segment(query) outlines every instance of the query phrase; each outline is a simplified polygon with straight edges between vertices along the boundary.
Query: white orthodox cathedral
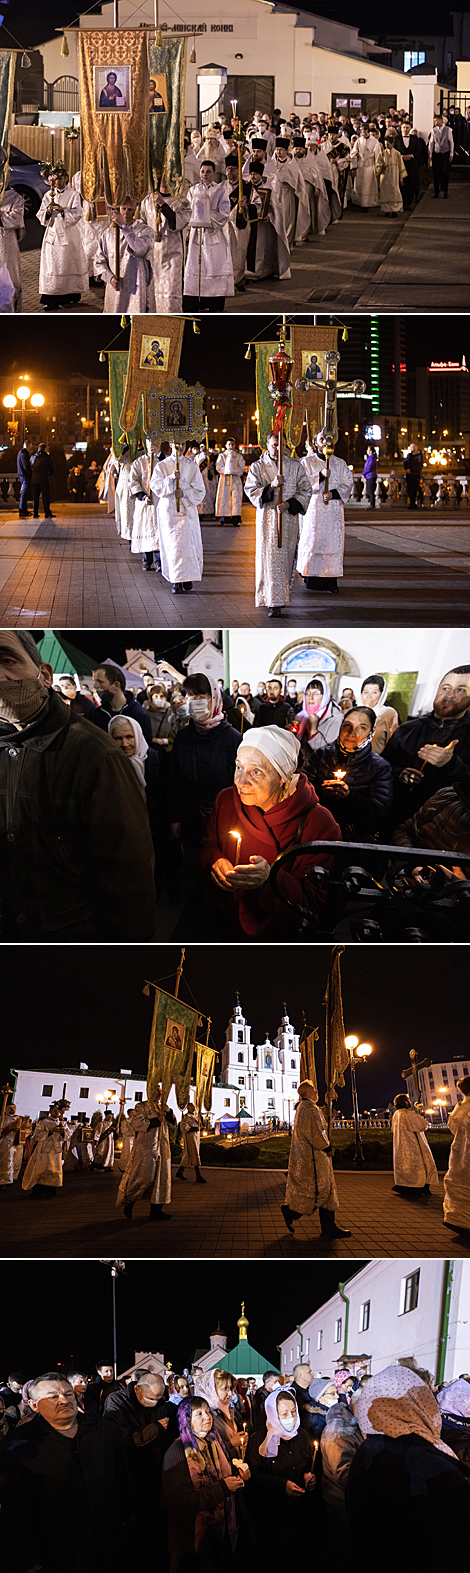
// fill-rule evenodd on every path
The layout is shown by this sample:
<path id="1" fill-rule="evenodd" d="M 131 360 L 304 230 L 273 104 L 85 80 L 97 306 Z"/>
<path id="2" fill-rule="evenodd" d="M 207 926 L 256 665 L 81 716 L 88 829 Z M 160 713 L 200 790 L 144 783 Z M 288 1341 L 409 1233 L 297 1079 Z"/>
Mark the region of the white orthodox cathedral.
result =
<path id="1" fill-rule="evenodd" d="M 237 1093 L 239 1114 L 244 1108 L 253 1121 L 263 1121 L 276 1117 L 287 1123 L 292 1121 L 300 1075 L 299 1034 L 294 1031 L 284 1004 L 281 1024 L 273 1043 L 267 1032 L 264 1042 L 255 1046 L 251 1042 L 251 1028 L 246 1022 L 238 996 L 226 1033 L 221 1069 L 218 1075 L 218 1087 L 214 1088 L 213 1105 L 219 1102 L 222 1087 Z"/>

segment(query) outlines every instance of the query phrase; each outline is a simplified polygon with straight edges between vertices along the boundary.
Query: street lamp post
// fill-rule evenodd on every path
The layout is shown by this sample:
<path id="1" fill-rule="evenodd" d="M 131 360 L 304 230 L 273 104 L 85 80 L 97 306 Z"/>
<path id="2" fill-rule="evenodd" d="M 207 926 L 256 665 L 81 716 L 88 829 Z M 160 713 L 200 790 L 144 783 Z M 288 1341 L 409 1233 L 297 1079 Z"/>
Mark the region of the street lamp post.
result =
<path id="1" fill-rule="evenodd" d="M 125 1264 L 122 1260 L 104 1259 L 100 1259 L 102 1265 L 107 1265 L 111 1268 L 112 1286 L 113 1320 L 113 1354 L 114 1378 L 117 1379 L 117 1321 L 116 1298 L 116 1283 L 119 1273 L 125 1273 Z"/>
<path id="2" fill-rule="evenodd" d="M 353 1112 L 355 1131 L 355 1151 L 354 1162 L 356 1167 L 365 1168 L 365 1162 L 360 1129 L 356 1076 L 356 1063 L 368 1057 L 372 1051 L 372 1046 L 368 1044 L 360 1044 L 356 1036 L 352 1035 L 345 1038 L 345 1045 L 349 1055 L 351 1078 Z"/>
<path id="3" fill-rule="evenodd" d="M 31 394 L 31 390 L 25 381 L 22 381 L 16 391 L 16 397 L 12 394 L 7 394 L 3 399 L 3 405 L 7 410 L 12 411 L 16 409 L 17 400 L 21 406 L 21 446 L 24 446 L 25 436 L 25 405 L 30 399 L 32 408 L 39 409 L 44 405 L 45 400 L 43 395 L 39 393 Z"/>

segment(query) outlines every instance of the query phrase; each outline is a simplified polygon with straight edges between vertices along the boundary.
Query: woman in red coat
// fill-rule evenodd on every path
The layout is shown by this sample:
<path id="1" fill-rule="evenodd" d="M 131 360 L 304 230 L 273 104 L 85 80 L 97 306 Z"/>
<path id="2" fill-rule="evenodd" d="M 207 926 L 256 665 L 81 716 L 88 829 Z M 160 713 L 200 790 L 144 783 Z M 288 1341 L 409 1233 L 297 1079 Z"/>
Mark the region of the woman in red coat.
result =
<path id="1" fill-rule="evenodd" d="M 234 920 L 228 924 L 231 939 L 284 939 L 293 919 L 289 909 L 274 893 L 269 882 L 270 868 L 280 853 L 298 844 L 299 855 L 281 876 L 282 886 L 291 899 L 305 906 L 304 882 L 313 865 L 329 861 L 326 856 L 300 853 L 302 843 L 322 839 L 328 841 L 341 840 L 341 832 L 331 813 L 320 806 L 315 791 L 303 773 L 296 773 L 300 744 L 293 734 L 276 726 L 253 728 L 239 746 L 236 760 L 234 786 L 224 789 L 216 798 L 201 858 L 203 869 L 210 875 L 212 898 Z"/>

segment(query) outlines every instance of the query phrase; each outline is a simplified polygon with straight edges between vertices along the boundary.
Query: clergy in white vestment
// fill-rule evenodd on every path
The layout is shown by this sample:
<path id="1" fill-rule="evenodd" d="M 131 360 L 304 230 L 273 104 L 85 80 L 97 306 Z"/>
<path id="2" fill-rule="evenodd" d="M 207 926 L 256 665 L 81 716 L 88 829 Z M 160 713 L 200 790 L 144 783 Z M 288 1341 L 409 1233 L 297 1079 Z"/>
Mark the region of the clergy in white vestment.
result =
<path id="1" fill-rule="evenodd" d="M 222 183 L 225 179 L 225 154 L 217 133 L 212 127 L 209 126 L 206 138 L 201 144 L 197 156 L 200 167 L 207 160 L 213 162 L 214 166 L 214 178 L 216 183 Z"/>
<path id="2" fill-rule="evenodd" d="M 183 1151 L 176 1177 L 181 1179 L 185 1178 L 184 1173 L 185 1167 L 194 1167 L 196 1180 L 202 1181 L 203 1177 L 200 1168 L 200 1138 L 201 1120 L 193 1104 L 189 1103 L 180 1123 L 180 1133 L 183 1139 Z"/>
<path id="3" fill-rule="evenodd" d="M 203 573 L 203 549 L 198 506 L 205 498 L 205 485 L 195 458 L 185 456 L 178 458 L 179 478 L 177 474 L 176 448 L 170 456 L 156 460 L 151 477 L 152 495 L 156 502 L 160 547 L 161 570 L 165 579 L 171 583 L 173 594 L 191 591 L 194 581 L 201 581 Z"/>
<path id="4" fill-rule="evenodd" d="M 457 1081 L 457 1089 L 461 1093 L 463 1101 L 457 1104 L 448 1115 L 447 1122 L 453 1138 L 447 1171 L 444 1177 L 444 1223 L 457 1233 L 465 1232 L 468 1238 L 470 1234 L 470 1077 L 466 1076 Z"/>
<path id="5" fill-rule="evenodd" d="M 250 466 L 245 483 L 245 493 L 256 508 L 255 606 L 267 606 L 270 617 L 280 617 L 282 607 L 290 605 L 290 592 L 294 577 L 299 531 L 299 517 L 306 512 L 311 494 L 311 483 L 300 460 L 291 456 L 284 441 L 283 452 L 282 500 L 281 508 L 282 526 L 282 546 L 278 545 L 278 514 L 279 496 L 278 438 L 270 433 L 265 453 Z"/>
<path id="6" fill-rule="evenodd" d="M 146 196 L 141 204 L 141 218 L 154 232 L 154 244 L 152 262 L 152 278 L 150 282 L 148 297 L 148 312 L 160 314 L 177 314 L 182 312 L 184 253 L 184 231 L 190 220 L 190 203 L 185 199 L 172 198 L 169 193 L 160 191 Z"/>
<path id="7" fill-rule="evenodd" d="M 226 161 L 226 171 L 229 188 L 230 216 L 228 231 L 230 243 L 235 290 L 244 289 L 244 279 L 247 255 L 251 232 L 251 217 L 256 217 L 259 205 L 251 180 L 242 180 L 242 199 L 240 205 L 239 192 L 239 175 L 238 154 L 228 154 Z"/>
<path id="8" fill-rule="evenodd" d="M 370 133 L 369 127 L 365 125 L 360 135 L 353 146 L 351 154 L 351 171 L 356 173 L 352 199 L 354 204 L 362 208 L 367 209 L 378 206 L 379 200 L 377 173 L 376 168 L 377 160 L 382 150 L 380 141 Z"/>
<path id="9" fill-rule="evenodd" d="M 329 488 L 326 493 L 326 460 L 321 439 L 318 435 L 314 446 L 308 445 L 306 456 L 301 461 L 310 480 L 312 493 L 307 510 L 301 521 L 297 565 L 297 571 L 301 574 L 308 589 L 334 593 L 337 588 L 337 578 L 343 576 L 344 532 L 344 504 L 348 502 L 353 489 L 353 475 L 346 462 L 333 454 L 330 459 Z"/>
<path id="10" fill-rule="evenodd" d="M 284 281 L 290 279 L 290 255 L 280 194 L 274 184 L 276 177 L 266 177 L 262 164 L 255 160 L 250 163 L 250 173 L 255 193 L 255 200 L 259 201 L 259 216 L 251 221 L 251 231 L 246 260 L 246 278 L 261 279 L 273 276 Z"/>
<path id="11" fill-rule="evenodd" d="M 403 202 L 402 187 L 406 179 L 406 167 L 402 154 L 395 148 L 393 135 L 386 135 L 384 148 L 379 153 L 376 164 L 376 168 L 379 186 L 379 198 L 381 214 L 390 215 L 401 212 L 403 208 Z"/>
<path id="12" fill-rule="evenodd" d="M 125 197 L 119 208 L 111 211 L 111 223 L 102 235 L 95 261 L 95 273 L 104 280 L 106 285 L 103 309 L 105 313 L 145 314 L 147 310 L 147 298 L 152 275 L 151 262 L 155 237 L 151 228 L 140 220 L 135 219 L 136 205 L 132 198 Z M 119 281 L 115 275 L 115 223 L 119 230 Z"/>
<path id="13" fill-rule="evenodd" d="M 0 314 L 14 314 L 15 287 L 11 278 L 6 264 L 2 259 L 0 253 Z"/>
<path id="14" fill-rule="evenodd" d="M 80 223 L 80 229 L 86 260 L 89 280 L 95 279 L 95 263 L 102 234 L 108 229 L 110 221 L 108 216 L 102 217 L 97 217 L 95 204 L 91 204 L 81 198 L 82 217 Z M 81 196 L 80 190 L 81 184 L 81 170 L 74 172 L 71 183 L 74 190 Z"/>
<path id="15" fill-rule="evenodd" d="M 185 154 L 184 169 L 184 179 L 182 189 L 182 196 L 186 196 L 188 191 L 191 186 L 198 184 L 200 177 L 200 164 L 193 146 L 191 144 L 186 150 Z"/>
<path id="16" fill-rule="evenodd" d="M 307 191 L 309 209 L 307 221 L 304 205 L 299 206 L 295 236 L 296 244 L 304 243 L 310 234 L 317 233 L 324 236 L 327 226 L 331 220 L 331 213 L 324 180 L 314 154 L 307 150 L 306 142 L 304 136 L 293 136 L 293 157 L 300 167 Z"/>
<path id="17" fill-rule="evenodd" d="M 37 216 L 38 220 L 45 228 L 41 251 L 39 278 L 40 299 L 46 310 L 57 310 L 59 306 L 77 304 L 82 294 L 86 294 L 88 287 L 88 273 L 80 226 L 82 211 L 80 196 L 68 183 L 66 169 L 56 177 L 56 190 L 44 194 Z"/>
<path id="18" fill-rule="evenodd" d="M 114 1119 L 112 1112 L 104 1115 L 100 1123 L 94 1130 L 94 1167 L 112 1169 L 114 1162 L 114 1138 L 115 1134 Z"/>
<path id="19" fill-rule="evenodd" d="M 251 150 L 248 145 L 244 164 L 242 170 L 243 178 L 248 179 L 250 175 L 250 169 L 253 161 L 261 163 L 266 177 L 274 178 L 278 170 L 278 165 L 275 157 L 276 141 L 274 136 L 272 149 L 268 154 L 266 139 L 262 137 L 256 136 L 251 139 Z"/>
<path id="20" fill-rule="evenodd" d="M 216 467 L 219 479 L 216 502 L 216 516 L 224 521 L 227 517 L 233 525 L 239 525 L 241 521 L 243 490 L 242 478 L 245 470 L 245 462 L 244 457 L 238 450 L 233 441 L 229 439 L 224 450 L 220 453 L 216 463 Z"/>
<path id="21" fill-rule="evenodd" d="M 14 310 L 19 313 L 22 308 L 22 286 L 19 242 L 26 234 L 24 223 L 24 198 L 9 185 L 9 171 L 5 179 L 7 183 L 0 209 L 0 256 L 7 268 L 15 290 L 14 303 Z"/>
<path id="22" fill-rule="evenodd" d="M 29 1191 L 38 1185 L 52 1189 L 63 1186 L 63 1151 L 65 1135 L 64 1126 L 61 1116 L 51 1110 L 48 1117 L 43 1120 L 38 1118 L 31 1142 L 31 1155 L 25 1169 L 22 1181 L 22 1190 Z"/>
<path id="23" fill-rule="evenodd" d="M 321 142 L 315 149 L 315 144 L 311 145 L 310 152 L 314 159 L 316 169 L 323 179 L 330 210 L 330 219 L 333 224 L 338 222 L 342 215 L 342 208 L 339 193 L 339 180 L 338 171 L 334 163 L 329 160 L 325 147 L 325 143 Z"/>
<path id="24" fill-rule="evenodd" d="M 311 1216 L 318 1208 L 321 1234 L 337 1238 L 349 1236 L 352 1231 L 338 1227 L 335 1218 L 338 1199 L 332 1162 L 333 1152 L 324 1115 L 318 1107 L 318 1094 L 316 1088 L 309 1079 L 299 1083 L 298 1093 L 299 1099 L 295 1114 L 288 1168 L 285 1202 L 281 1208 L 287 1228 L 292 1234 L 294 1221 L 303 1215 Z"/>
<path id="25" fill-rule="evenodd" d="M 392 1120 L 394 1183 L 393 1189 L 397 1191 L 413 1189 L 424 1194 L 429 1192 L 431 1182 L 439 1183 L 436 1167 L 432 1153 L 424 1133 L 429 1127 L 429 1120 L 412 1104 L 406 1094 L 399 1094 L 394 1100 L 395 1110 Z"/>
<path id="26" fill-rule="evenodd" d="M 205 497 L 198 506 L 198 512 L 200 516 L 213 517 L 215 512 L 215 502 L 218 483 L 218 479 L 215 468 L 215 462 L 213 454 L 208 457 L 206 443 L 201 443 L 199 451 L 194 454 L 205 488 Z"/>
<path id="27" fill-rule="evenodd" d="M 115 514 L 117 530 L 122 539 L 130 541 L 132 536 L 132 530 L 135 501 L 135 495 L 131 489 L 131 472 L 132 466 L 129 447 L 126 443 L 122 449 L 119 462 L 119 471 L 115 489 Z"/>
<path id="28" fill-rule="evenodd" d="M 223 311 L 226 297 L 234 294 L 233 270 L 228 229 L 230 206 L 227 182 L 215 184 L 213 162 L 205 160 L 201 165 L 201 180 L 187 192 L 191 210 L 188 248 L 184 279 L 183 309 L 204 308 L 211 311 Z"/>
<path id="29" fill-rule="evenodd" d="M 131 534 L 131 552 L 135 554 L 142 553 L 142 570 L 147 571 L 160 568 L 159 547 L 159 536 L 156 507 L 156 500 L 151 489 L 151 477 L 153 466 L 153 456 L 151 442 L 147 438 L 146 453 L 139 453 L 131 466 L 129 489 L 134 501 Z"/>
<path id="30" fill-rule="evenodd" d="M 310 222 L 310 211 L 307 189 L 298 162 L 288 154 L 289 138 L 276 138 L 276 160 L 277 168 L 274 189 L 278 191 L 281 199 L 284 215 L 288 245 L 291 251 L 295 243 L 296 229 L 302 235 L 306 233 Z"/>
<path id="31" fill-rule="evenodd" d="M 15 1104 L 9 1104 L 7 1108 L 4 1118 L 0 1135 L 0 1186 L 13 1183 L 15 1178 L 14 1154 L 15 1150 L 15 1140 L 22 1123 L 21 1117 L 16 1112 Z"/>
<path id="32" fill-rule="evenodd" d="M 124 1215 L 130 1220 L 135 1202 L 150 1191 L 150 1218 L 157 1219 L 161 1212 L 164 1202 L 171 1199 L 171 1159 L 168 1132 L 168 1120 L 174 1122 L 174 1117 L 168 1107 L 161 1109 L 157 1101 L 145 1100 L 130 1109 L 127 1116 L 127 1125 L 134 1138 L 131 1152 L 118 1189 L 116 1206 L 124 1205 Z M 167 1131 L 161 1147 L 162 1130 L 165 1125 Z"/>

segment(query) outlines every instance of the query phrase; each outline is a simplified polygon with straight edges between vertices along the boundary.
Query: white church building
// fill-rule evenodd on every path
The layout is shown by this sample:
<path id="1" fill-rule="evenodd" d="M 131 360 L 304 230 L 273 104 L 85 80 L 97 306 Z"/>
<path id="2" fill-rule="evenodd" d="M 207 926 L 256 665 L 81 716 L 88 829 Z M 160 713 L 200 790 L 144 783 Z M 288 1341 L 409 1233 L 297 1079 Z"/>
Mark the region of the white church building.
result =
<path id="1" fill-rule="evenodd" d="M 297 1100 L 297 1091 L 300 1078 L 300 1060 L 299 1037 L 290 1022 L 285 1004 L 279 1029 L 273 1042 L 267 1032 L 263 1043 L 256 1045 L 251 1044 L 251 1027 L 247 1023 L 238 996 L 226 1033 L 218 1086 L 239 1089 L 239 1107 L 242 1101 L 252 1120 L 258 1122 L 276 1117 L 287 1124 L 292 1123 L 294 1105 Z"/>

